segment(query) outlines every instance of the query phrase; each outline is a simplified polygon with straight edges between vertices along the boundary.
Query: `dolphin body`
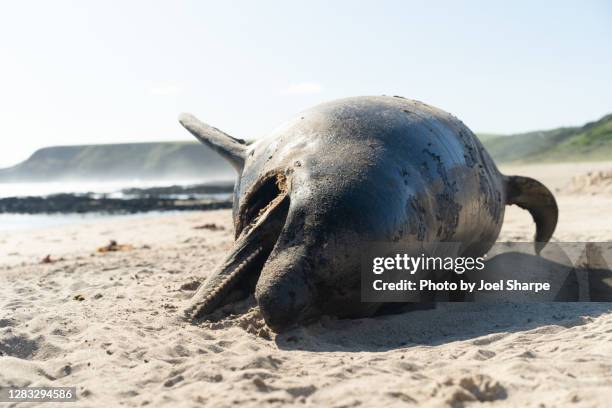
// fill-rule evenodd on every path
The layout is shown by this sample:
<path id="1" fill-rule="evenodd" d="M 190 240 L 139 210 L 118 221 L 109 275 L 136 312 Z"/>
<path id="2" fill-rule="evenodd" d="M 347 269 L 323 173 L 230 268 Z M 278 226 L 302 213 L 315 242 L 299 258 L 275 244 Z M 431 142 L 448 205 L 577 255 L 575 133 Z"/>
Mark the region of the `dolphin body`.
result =
<path id="1" fill-rule="evenodd" d="M 448 113 L 420 102 L 398 97 L 379 96 L 346 98 L 322 104 L 303 112 L 265 137 L 249 144 L 201 122 L 191 115 L 183 113 L 178 120 L 187 130 L 230 162 L 238 174 L 233 195 L 234 246 L 224 261 L 202 284 L 185 310 L 187 319 L 200 319 L 225 304 L 253 293 L 267 325 L 276 332 L 325 314 L 346 317 L 371 316 L 385 309 L 385 303 L 360 302 L 360 256 L 370 242 L 423 243 L 424 252 L 440 241 L 458 243 L 454 252 L 444 256 L 480 256 L 487 252 L 496 240 L 502 225 L 505 205 L 515 204 L 530 211 L 536 225 L 536 251 L 540 250 L 553 234 L 558 218 L 557 205 L 551 192 L 537 180 L 501 174 L 479 140 L 462 122 Z"/>

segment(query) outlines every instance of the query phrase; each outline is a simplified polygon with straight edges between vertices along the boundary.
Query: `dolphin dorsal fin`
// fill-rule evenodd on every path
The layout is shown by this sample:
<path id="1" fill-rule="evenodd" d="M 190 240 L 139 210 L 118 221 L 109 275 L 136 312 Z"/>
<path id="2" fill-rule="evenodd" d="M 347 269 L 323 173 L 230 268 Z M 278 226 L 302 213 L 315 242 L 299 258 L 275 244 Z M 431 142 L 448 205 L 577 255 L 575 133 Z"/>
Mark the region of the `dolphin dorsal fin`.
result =
<path id="1" fill-rule="evenodd" d="M 184 113 L 179 116 L 179 122 L 192 134 L 201 142 L 214 150 L 227 160 L 239 173 L 243 170 L 246 154 L 247 146 L 244 140 L 235 138 L 225 133 L 218 129 L 200 121 L 192 114 Z"/>

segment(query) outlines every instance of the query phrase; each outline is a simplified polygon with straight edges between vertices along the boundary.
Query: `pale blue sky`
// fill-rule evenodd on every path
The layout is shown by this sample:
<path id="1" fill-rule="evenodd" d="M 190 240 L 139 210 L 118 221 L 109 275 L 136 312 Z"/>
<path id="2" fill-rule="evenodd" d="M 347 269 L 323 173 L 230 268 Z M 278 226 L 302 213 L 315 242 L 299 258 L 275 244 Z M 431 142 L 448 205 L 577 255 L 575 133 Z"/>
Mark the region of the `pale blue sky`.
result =
<path id="1" fill-rule="evenodd" d="M 0 1 L 0 167 L 17 163 L 40 147 L 51 145 L 190 139 L 175 119 L 180 111 L 191 111 L 209 123 L 238 137 L 249 138 L 263 135 L 297 112 L 319 102 L 345 96 L 390 94 L 417 99 L 454 113 L 475 131 L 505 133 L 580 124 L 612 112 L 612 1 L 461 1 L 371 1 L 245 2 L 164 1 L 53 1 Z"/>

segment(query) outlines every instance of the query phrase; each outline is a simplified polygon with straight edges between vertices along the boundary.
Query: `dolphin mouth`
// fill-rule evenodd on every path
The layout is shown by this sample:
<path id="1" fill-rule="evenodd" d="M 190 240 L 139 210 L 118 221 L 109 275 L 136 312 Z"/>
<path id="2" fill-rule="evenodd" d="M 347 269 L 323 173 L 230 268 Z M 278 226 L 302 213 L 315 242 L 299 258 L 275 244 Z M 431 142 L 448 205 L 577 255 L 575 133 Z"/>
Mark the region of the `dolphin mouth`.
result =
<path id="1" fill-rule="evenodd" d="M 211 314 L 221 307 L 225 305 L 247 297 L 253 293 L 262 270 L 280 235 L 285 224 L 289 208 L 289 186 L 287 178 L 281 173 L 272 173 L 259 180 L 240 206 L 236 227 L 236 238 L 233 248 L 222 264 L 211 274 L 207 278 L 194 295 L 184 313 L 186 319 L 199 319 Z"/>

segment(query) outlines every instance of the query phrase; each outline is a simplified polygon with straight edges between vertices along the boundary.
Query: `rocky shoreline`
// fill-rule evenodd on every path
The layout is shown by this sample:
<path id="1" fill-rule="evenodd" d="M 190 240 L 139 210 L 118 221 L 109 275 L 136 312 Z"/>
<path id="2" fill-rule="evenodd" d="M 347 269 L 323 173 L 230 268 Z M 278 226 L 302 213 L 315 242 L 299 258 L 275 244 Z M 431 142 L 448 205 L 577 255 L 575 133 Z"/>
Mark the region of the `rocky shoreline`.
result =
<path id="1" fill-rule="evenodd" d="M 133 213 L 153 211 L 171 211 L 204 210 L 231 208 L 232 203 L 229 199 L 225 201 L 188 199 L 168 199 L 153 197 L 134 198 L 128 199 L 106 198 L 97 198 L 87 195 L 59 194 L 45 197 L 12 197 L 0 199 L 0 213 L 28 214 L 77 213 L 99 212 L 108 213 Z"/>
<path id="2" fill-rule="evenodd" d="M 43 196 L 10 197 L 0 198 L 0 213 L 29 214 L 88 213 L 92 212 L 113 214 L 146 212 L 153 211 L 179 211 L 224 209 L 233 207 L 230 194 L 233 188 L 232 184 L 221 183 L 186 186 L 175 186 L 138 189 L 134 188 L 121 190 L 122 198 L 118 198 L 92 193 L 78 194 L 66 193 Z M 211 198 L 205 196 L 214 194 L 227 195 L 227 198 Z"/>
<path id="3" fill-rule="evenodd" d="M 127 196 L 148 197 L 164 197 L 182 195 L 190 195 L 195 196 L 199 195 L 222 194 L 232 194 L 234 185 L 232 182 L 219 182 L 217 183 L 213 183 L 189 185 L 176 185 L 159 187 L 141 188 L 132 188 L 122 189 L 121 193 Z"/>

